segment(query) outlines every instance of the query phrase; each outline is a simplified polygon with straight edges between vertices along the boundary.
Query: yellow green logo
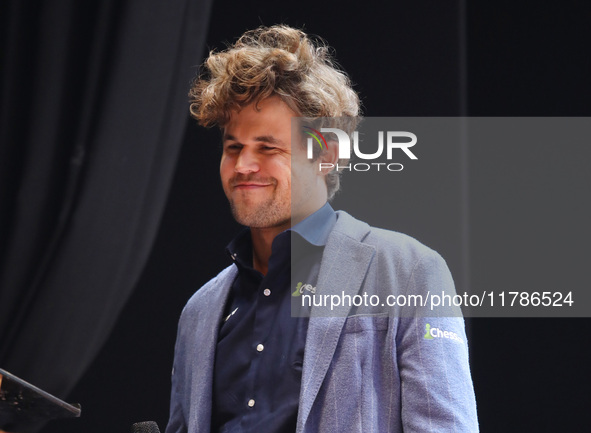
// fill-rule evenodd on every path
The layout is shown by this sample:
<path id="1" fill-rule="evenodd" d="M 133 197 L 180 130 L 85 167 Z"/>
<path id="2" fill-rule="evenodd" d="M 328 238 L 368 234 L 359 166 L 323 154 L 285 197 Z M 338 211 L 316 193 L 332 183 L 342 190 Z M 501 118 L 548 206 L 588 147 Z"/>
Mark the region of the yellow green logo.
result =
<path id="1" fill-rule="evenodd" d="M 426 325 L 426 332 L 424 336 L 424 339 L 426 339 L 430 340 L 434 338 L 431 334 L 431 326 L 428 322 Z"/>
<path id="2" fill-rule="evenodd" d="M 292 294 L 292 296 L 300 296 L 302 293 L 302 291 L 300 290 L 303 284 L 302 282 L 298 282 L 298 283 L 295 290 Z"/>

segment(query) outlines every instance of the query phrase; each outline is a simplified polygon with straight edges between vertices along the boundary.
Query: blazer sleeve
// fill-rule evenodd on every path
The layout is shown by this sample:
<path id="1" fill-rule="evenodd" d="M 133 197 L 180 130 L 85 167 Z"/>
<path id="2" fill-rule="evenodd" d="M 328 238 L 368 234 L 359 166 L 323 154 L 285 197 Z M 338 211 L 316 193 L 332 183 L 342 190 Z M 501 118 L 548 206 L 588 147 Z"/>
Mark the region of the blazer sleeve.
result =
<path id="1" fill-rule="evenodd" d="M 397 342 L 397 358 L 401 383 L 401 404 L 403 432 L 478 432 L 478 425 L 475 398 L 468 360 L 468 347 L 462 315 L 453 317 L 425 317 L 425 310 L 417 310 L 413 317 L 400 317 L 396 336 Z M 409 279 L 407 290 L 408 294 L 425 294 L 444 291 L 453 296 L 455 292 L 454 283 L 445 261 L 432 249 L 423 255 L 414 268 Z"/>

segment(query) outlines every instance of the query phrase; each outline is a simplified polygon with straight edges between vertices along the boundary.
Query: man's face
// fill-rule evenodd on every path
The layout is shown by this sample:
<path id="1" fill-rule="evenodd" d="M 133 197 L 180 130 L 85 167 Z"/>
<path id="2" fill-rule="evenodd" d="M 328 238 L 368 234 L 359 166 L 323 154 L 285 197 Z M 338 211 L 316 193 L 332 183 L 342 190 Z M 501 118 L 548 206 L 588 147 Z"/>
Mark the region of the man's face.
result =
<path id="1" fill-rule="evenodd" d="M 224 128 L 223 145 L 220 172 L 224 191 L 230 203 L 234 217 L 239 223 L 252 228 L 268 228 L 275 227 L 282 230 L 291 226 L 292 206 L 294 223 L 304 218 L 316 210 L 326 201 L 326 197 L 322 200 L 322 190 L 326 194 L 324 178 L 315 171 L 315 165 L 306 159 L 306 153 L 303 147 L 298 144 L 291 146 L 291 118 L 297 115 L 276 95 L 258 103 L 258 108 L 253 104 L 232 113 L 229 122 Z M 292 179 L 294 183 L 292 204 Z"/>

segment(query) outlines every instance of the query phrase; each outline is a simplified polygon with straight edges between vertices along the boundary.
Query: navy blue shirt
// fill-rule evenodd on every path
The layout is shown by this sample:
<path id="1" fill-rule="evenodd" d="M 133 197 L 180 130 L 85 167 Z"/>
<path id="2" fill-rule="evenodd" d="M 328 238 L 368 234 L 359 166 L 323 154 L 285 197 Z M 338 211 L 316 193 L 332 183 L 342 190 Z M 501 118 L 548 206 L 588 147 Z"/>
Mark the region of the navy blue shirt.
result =
<path id="1" fill-rule="evenodd" d="M 299 283 L 315 286 L 326 240 L 336 221 L 336 214 L 328 202 L 319 210 L 292 228 L 281 233 L 273 240 L 267 275 L 263 275 L 253 268 L 252 243 L 249 229 L 245 229 L 228 245 L 227 250 L 238 267 L 238 275 L 232 286 L 219 333 L 215 359 L 213 393 L 212 432 L 282 432 L 295 431 L 297 418 L 304 351 L 308 319 L 303 317 L 292 317 L 291 308 L 292 295 Z"/>

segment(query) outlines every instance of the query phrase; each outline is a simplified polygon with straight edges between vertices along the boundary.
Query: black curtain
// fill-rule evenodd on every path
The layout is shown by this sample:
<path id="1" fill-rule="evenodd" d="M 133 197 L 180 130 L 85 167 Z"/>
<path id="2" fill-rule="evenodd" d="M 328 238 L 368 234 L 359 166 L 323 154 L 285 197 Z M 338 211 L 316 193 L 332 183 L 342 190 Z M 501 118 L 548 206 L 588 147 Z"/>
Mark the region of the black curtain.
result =
<path id="1" fill-rule="evenodd" d="M 63 397 L 71 390 L 106 340 L 141 273 L 150 252 L 164 208 L 187 123 L 187 92 L 204 47 L 211 0 L 65 0 L 43 1 L 4 0 L 1 7 L 2 85 L 0 172 L 0 366 L 50 392 Z"/>

